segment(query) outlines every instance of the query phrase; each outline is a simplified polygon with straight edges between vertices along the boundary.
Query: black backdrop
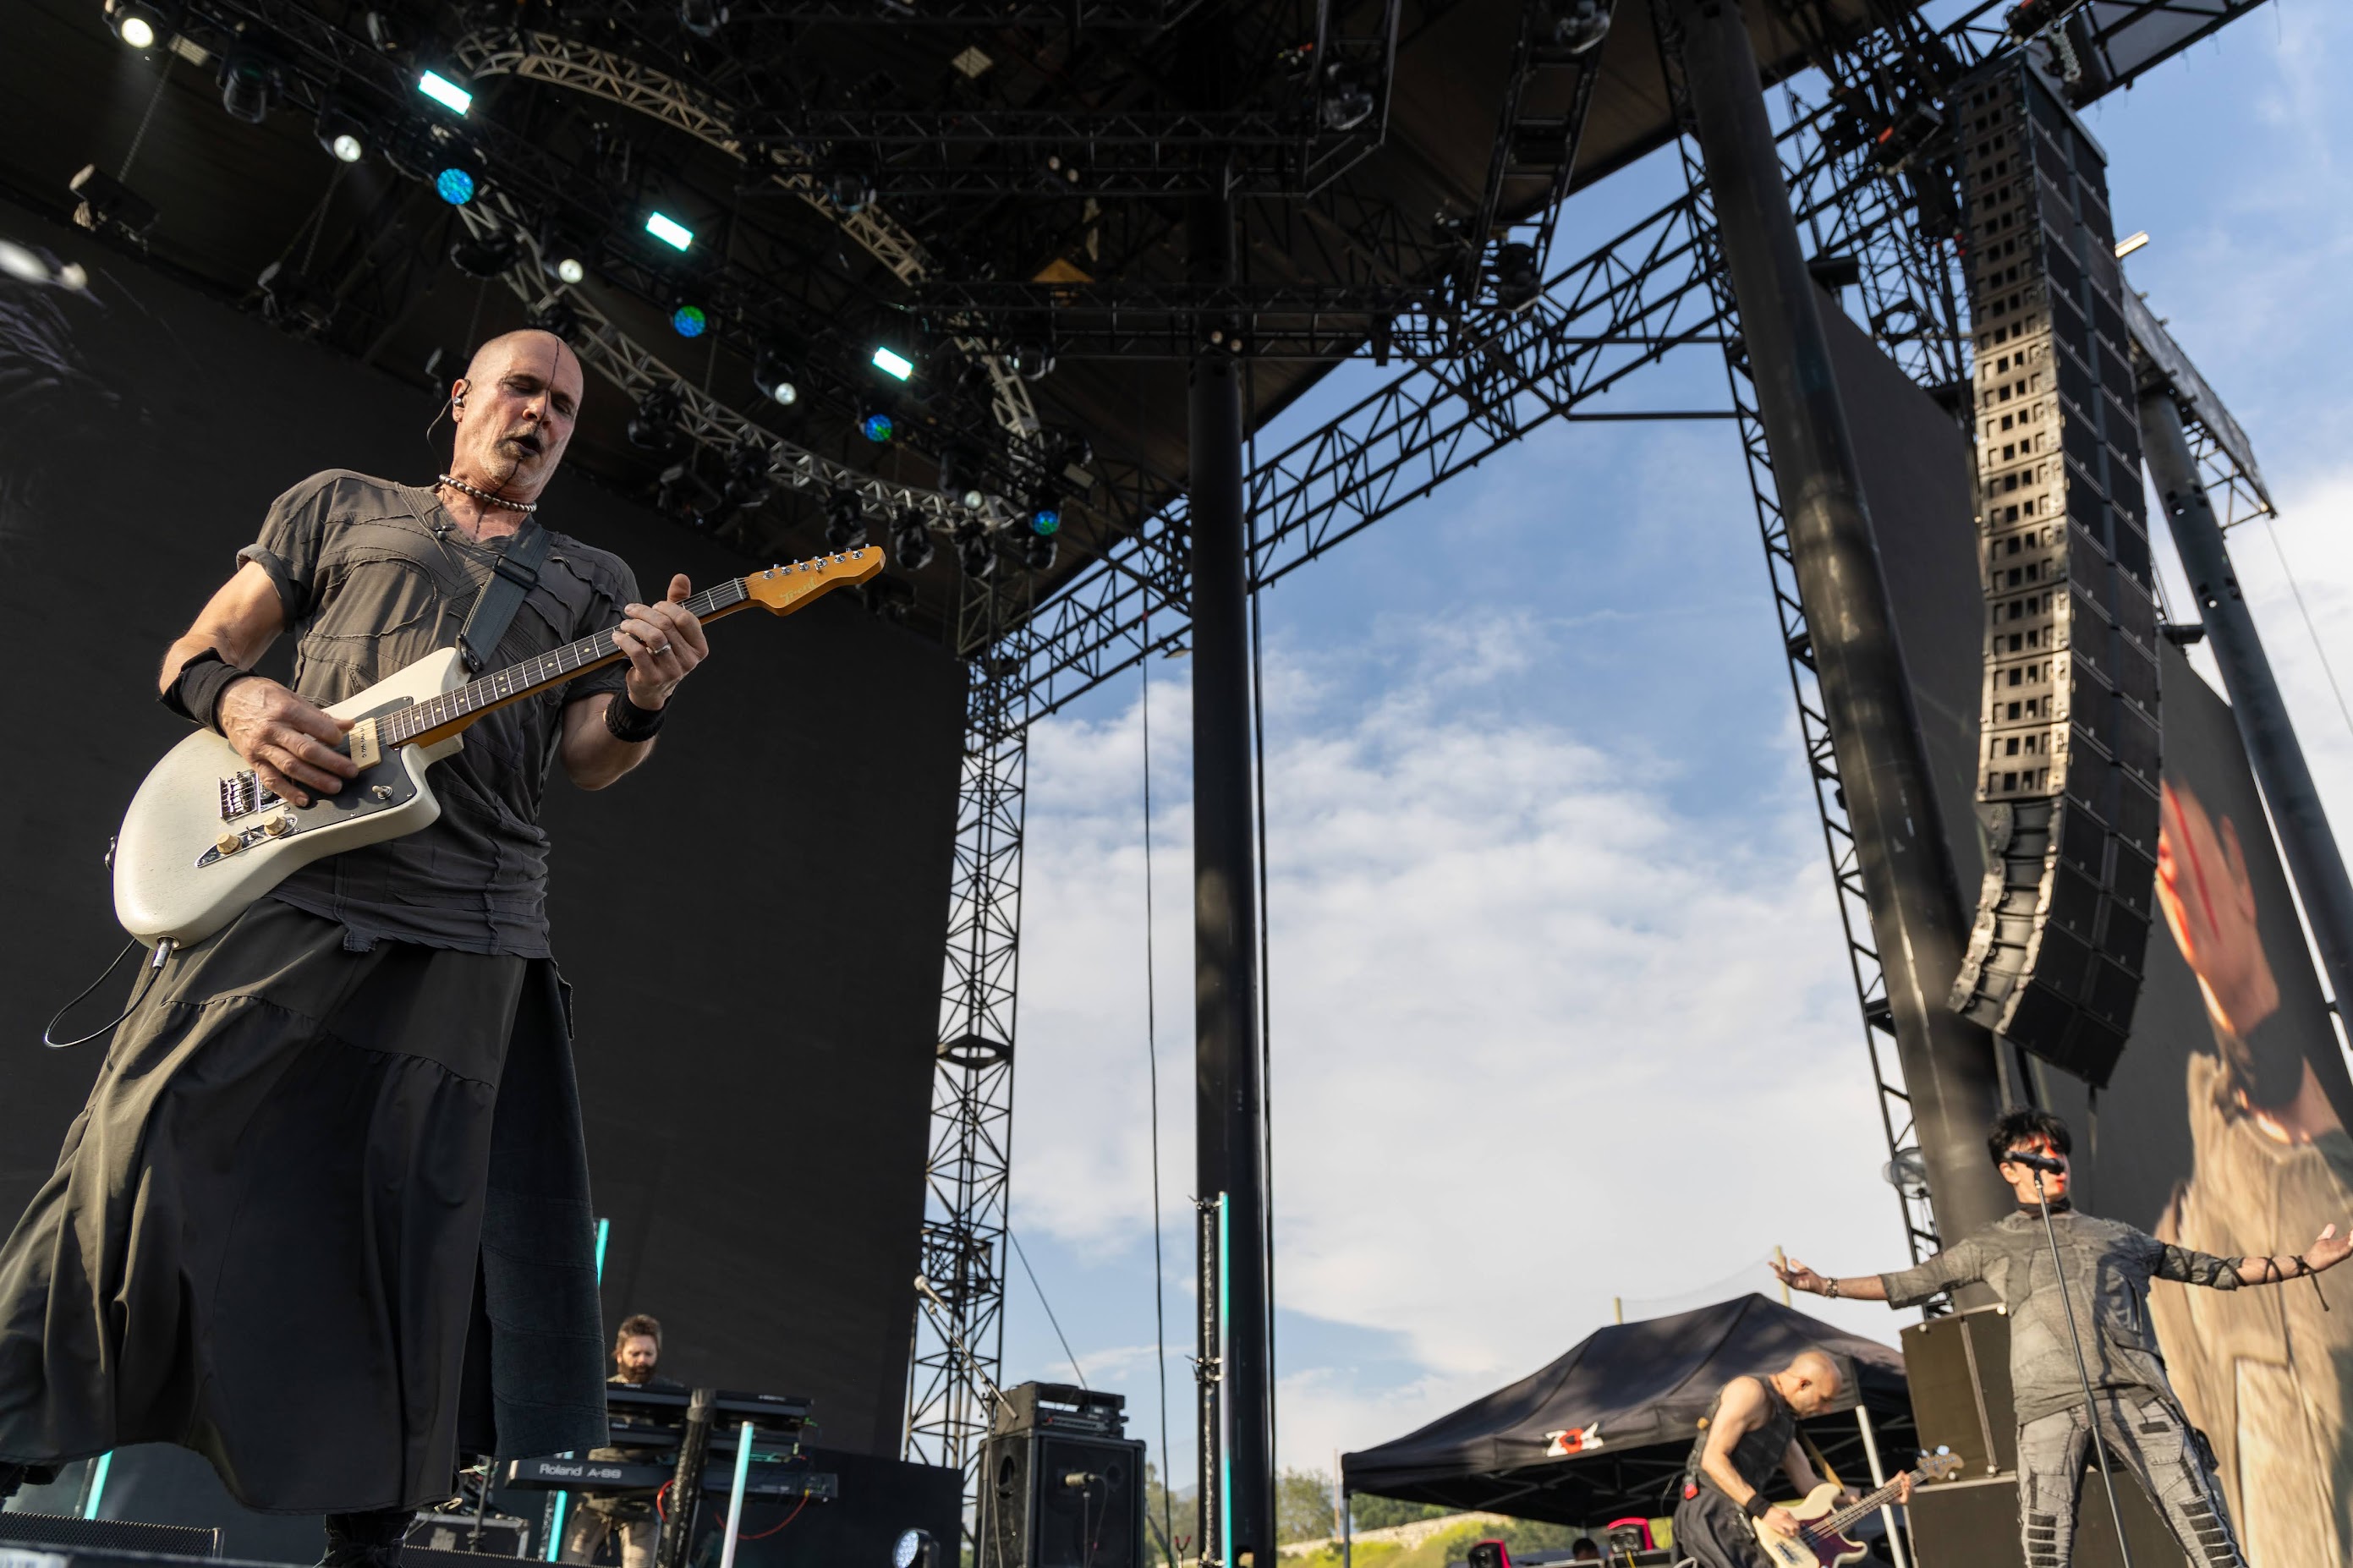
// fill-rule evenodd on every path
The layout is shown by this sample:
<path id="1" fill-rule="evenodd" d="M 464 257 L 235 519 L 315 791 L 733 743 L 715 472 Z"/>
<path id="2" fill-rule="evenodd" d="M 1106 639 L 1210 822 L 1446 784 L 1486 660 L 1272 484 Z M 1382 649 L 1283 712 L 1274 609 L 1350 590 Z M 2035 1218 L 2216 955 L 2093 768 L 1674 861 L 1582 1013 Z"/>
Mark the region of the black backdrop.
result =
<path id="1" fill-rule="evenodd" d="M 626 1311 L 653 1311 L 667 1328 L 665 1368 L 688 1381 L 811 1395 L 828 1447 L 894 1455 L 905 1386 L 961 726 L 962 670 L 941 651 L 836 596 L 789 620 L 738 616 L 713 629 L 713 659 L 684 690 L 658 756 L 641 773 L 597 795 L 550 784 L 555 949 L 575 993 L 579 1068 L 598 1212 L 612 1220 L 604 1298 L 608 1330 Z M 430 477 L 447 455 L 447 426 L 424 438 L 436 405 L 393 380 L 284 336 L 66 230 L 0 205 L 0 239 L 88 269 L 86 291 L 0 272 L 0 573 L 11 607 L 8 764 L 0 773 L 0 841 L 9 858 L 0 920 L 0 1225 L 10 1225 L 47 1171 L 104 1047 L 45 1052 L 37 1038 L 47 1014 L 92 978 L 120 943 L 100 858 L 138 780 L 183 728 L 151 699 L 159 655 L 222 579 L 275 493 L 313 469 L 342 466 L 409 480 Z M 755 565 L 574 475 L 558 476 L 545 504 L 554 525 L 623 554 L 650 590 L 682 569 L 699 584 Z M 127 987 L 110 982 L 83 1028 L 103 1020 Z M 592 378 L 589 404 L 620 395 Z"/>

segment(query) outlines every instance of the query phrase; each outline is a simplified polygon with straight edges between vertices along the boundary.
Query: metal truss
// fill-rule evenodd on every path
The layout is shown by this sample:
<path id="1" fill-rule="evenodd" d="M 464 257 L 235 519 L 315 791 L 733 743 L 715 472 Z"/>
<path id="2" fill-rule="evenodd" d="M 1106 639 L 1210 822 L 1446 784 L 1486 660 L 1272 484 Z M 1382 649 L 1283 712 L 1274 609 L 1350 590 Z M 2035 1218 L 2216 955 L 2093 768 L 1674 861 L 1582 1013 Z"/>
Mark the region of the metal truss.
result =
<path id="1" fill-rule="evenodd" d="M 1000 665 L 986 658 L 968 661 L 965 741 L 959 785 L 955 876 L 950 902 L 922 1240 L 922 1268 L 940 1311 L 916 1313 L 902 1451 L 905 1459 L 963 1469 L 969 1498 L 980 1445 L 992 1424 L 984 1387 L 1000 1380 L 1015 1037 L 1029 690 Z M 965 614 L 982 622 L 959 633 L 983 643 L 1005 630 L 1002 602 L 993 595 L 969 599 Z"/>
<path id="2" fill-rule="evenodd" d="M 1193 8 L 1198 0 L 776 0 L 749 4 L 737 0 L 728 7 L 730 26 L 745 27 L 769 24 L 912 26 L 1039 30 L 1058 33 L 1075 30 L 1133 30 L 1153 32 L 1169 27 Z M 581 20 L 597 20 L 608 15 L 638 17 L 674 6 L 622 4 L 599 7 L 566 6 L 567 15 Z"/>

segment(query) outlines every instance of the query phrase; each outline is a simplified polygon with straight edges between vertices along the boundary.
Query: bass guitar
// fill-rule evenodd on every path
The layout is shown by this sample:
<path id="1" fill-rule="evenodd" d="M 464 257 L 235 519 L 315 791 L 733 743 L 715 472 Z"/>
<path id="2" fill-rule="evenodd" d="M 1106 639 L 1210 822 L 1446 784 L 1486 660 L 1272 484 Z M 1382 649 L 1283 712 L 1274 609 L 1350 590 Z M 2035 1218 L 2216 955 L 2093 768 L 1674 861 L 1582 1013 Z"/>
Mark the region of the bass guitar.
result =
<path id="1" fill-rule="evenodd" d="M 1801 1521 L 1796 1537 L 1779 1535 L 1759 1520 L 1752 1522 L 1759 1543 L 1767 1560 L 1782 1568 L 1835 1568 L 1858 1562 L 1867 1555 L 1867 1546 L 1843 1534 L 1849 1526 L 1894 1501 L 1903 1486 L 1900 1479 L 1842 1508 L 1838 1506 L 1839 1488 L 1824 1482 L 1788 1510 Z M 1958 1474 L 1964 1464 L 1960 1456 L 1941 1453 L 1925 1456 L 1907 1478 L 1916 1485 L 1947 1480 Z"/>
<path id="2" fill-rule="evenodd" d="M 463 731 L 486 714 L 625 658 L 608 634 L 597 634 L 469 681 L 456 647 L 438 649 L 326 711 L 356 721 L 339 747 L 361 770 L 338 791 L 299 806 L 269 792 L 227 740 L 206 730 L 191 734 L 173 748 L 146 777 L 130 805 L 112 854 L 114 900 L 119 923 L 143 944 L 194 944 L 216 932 L 296 868 L 331 855 L 416 832 L 435 821 L 441 811 L 427 777 L 429 766 L 460 749 Z M 778 616 L 794 612 L 837 587 L 867 581 L 883 568 L 881 550 L 866 547 L 769 569 L 719 584 L 683 603 L 703 623 L 756 605 Z"/>

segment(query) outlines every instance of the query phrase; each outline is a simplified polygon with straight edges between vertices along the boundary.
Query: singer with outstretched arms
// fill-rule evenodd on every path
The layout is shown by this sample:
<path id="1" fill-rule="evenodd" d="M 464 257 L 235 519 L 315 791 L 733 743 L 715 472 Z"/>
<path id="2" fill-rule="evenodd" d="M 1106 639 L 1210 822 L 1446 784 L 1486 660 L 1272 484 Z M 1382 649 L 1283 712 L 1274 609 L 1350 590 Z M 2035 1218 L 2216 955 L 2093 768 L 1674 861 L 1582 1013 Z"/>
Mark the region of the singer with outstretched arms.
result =
<path id="1" fill-rule="evenodd" d="M 2189 1561 L 2204 1568 L 2243 1568 L 2204 1437 L 2190 1426 L 2170 1386 L 2148 1312 L 2148 1285 L 2158 1278 L 2221 1290 L 2313 1277 L 2344 1260 L 2353 1246 L 2332 1224 L 2301 1256 L 2223 1258 L 2162 1242 L 2128 1225 L 2076 1212 L 2069 1200 L 2071 1137 L 2064 1121 L 2046 1112 L 2013 1109 L 1997 1121 L 1989 1139 L 1989 1154 L 2021 1206 L 1912 1268 L 1884 1274 L 1830 1279 L 1792 1259 L 1774 1269 L 1788 1287 L 1825 1297 L 1880 1300 L 1903 1309 L 1968 1284 L 1984 1283 L 2005 1307 L 2010 1321 L 2010 1367 L 2017 1416 L 2021 1539 L 2027 1568 L 2064 1568 L 2071 1559 L 2081 1477 L 2095 1415 L 2098 1441 L 2109 1458 L 2133 1476 L 2164 1517 Z"/>

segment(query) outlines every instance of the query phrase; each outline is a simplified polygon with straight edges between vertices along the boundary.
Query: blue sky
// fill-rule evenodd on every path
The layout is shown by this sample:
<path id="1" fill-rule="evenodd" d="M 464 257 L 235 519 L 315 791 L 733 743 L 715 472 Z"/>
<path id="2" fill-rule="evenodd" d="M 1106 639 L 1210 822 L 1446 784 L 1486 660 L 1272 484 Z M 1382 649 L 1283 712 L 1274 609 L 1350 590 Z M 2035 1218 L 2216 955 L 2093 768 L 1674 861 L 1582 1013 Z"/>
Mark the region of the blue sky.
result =
<path id="1" fill-rule="evenodd" d="M 1736 440 L 1728 425 L 1550 428 L 1285 580 L 1265 597 L 1281 1454 L 1284 1464 L 1322 1468 L 1540 1364 L 1610 1318 L 1613 1296 L 1645 1312 L 1762 1287 L 1774 1246 L 1847 1273 L 1901 1261 L 1904 1251 L 1864 1059 Z M 2353 554 L 2343 526 L 2353 514 L 2353 295 L 2339 281 L 2353 250 L 2353 110 L 2330 86 L 2353 73 L 2353 7 L 2281 0 L 2096 109 L 2120 231 L 2151 231 L 2129 273 L 2253 434 L 2283 513 L 2276 531 L 2332 655 L 2353 674 Z M 1033 733 L 1014 1163 L 1014 1227 L 1090 1380 L 1120 1392 L 1158 1450 L 1146 1016 L 1142 707 L 1130 674 Z M 1191 1057 L 1187 665 L 1151 671 L 1154 921 L 1173 1475 L 1190 1478 Z M 2235 537 L 2239 563 L 2338 822 L 2353 821 L 2353 742 L 2261 524 Z M 1568 210 L 1556 256 L 1574 256 L 1673 191 L 1672 154 L 1630 171 Z M 1038 1296 L 1017 1266 L 1008 1296 L 1007 1380 L 1070 1375 Z M 1641 385 L 1646 406 L 1719 405 L 1721 368 L 1702 355 Z M 1890 1339 L 1901 1320 L 1880 1307 L 1834 1303 L 1825 1315 Z M 1338 384 L 1286 421 L 1295 430 L 1342 405 Z"/>

